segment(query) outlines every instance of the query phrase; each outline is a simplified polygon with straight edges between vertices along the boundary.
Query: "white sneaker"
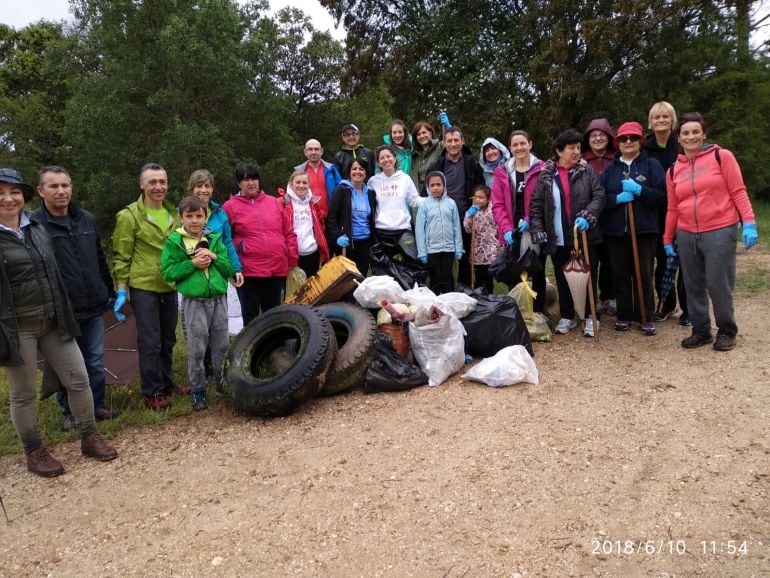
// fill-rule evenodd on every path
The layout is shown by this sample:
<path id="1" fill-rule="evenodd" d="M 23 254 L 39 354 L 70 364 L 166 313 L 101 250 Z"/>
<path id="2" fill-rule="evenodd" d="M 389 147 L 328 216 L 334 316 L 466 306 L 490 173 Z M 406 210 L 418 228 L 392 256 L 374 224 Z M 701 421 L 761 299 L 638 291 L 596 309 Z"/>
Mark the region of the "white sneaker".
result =
<path id="1" fill-rule="evenodd" d="M 556 327 L 555 332 L 559 334 L 566 334 L 573 329 L 577 327 L 577 322 L 573 319 L 561 318 L 558 323 Z"/>
<path id="2" fill-rule="evenodd" d="M 595 336 L 594 331 L 594 324 L 591 318 L 587 318 L 585 321 L 584 333 L 582 334 L 586 337 L 589 337 L 593 338 Z M 596 324 L 596 330 L 598 331 L 600 327 L 600 323 L 597 319 Z"/>

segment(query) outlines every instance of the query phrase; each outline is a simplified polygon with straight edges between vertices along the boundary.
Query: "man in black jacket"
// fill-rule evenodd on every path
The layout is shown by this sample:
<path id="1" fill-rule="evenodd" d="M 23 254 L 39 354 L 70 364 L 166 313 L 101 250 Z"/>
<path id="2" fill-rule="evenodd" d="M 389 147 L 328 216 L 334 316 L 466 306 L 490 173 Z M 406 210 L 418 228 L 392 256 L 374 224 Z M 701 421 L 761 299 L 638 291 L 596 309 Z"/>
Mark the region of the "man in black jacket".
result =
<path id="1" fill-rule="evenodd" d="M 81 334 L 77 341 L 85 362 L 93 395 L 95 416 L 97 420 L 111 419 L 114 414 L 105 404 L 104 343 L 104 326 L 101 314 L 109 308 L 110 300 L 115 296 L 113 283 L 102 247 L 99 233 L 93 215 L 71 203 L 72 191 L 71 177 L 65 168 L 55 166 L 49 166 L 39 170 L 37 190 L 43 205 L 33 213 L 32 218 L 45 225 L 53 242 L 55 255 Z M 76 427 L 66 399 L 66 394 L 61 388 L 56 395 L 64 414 L 63 428 L 65 432 Z"/>

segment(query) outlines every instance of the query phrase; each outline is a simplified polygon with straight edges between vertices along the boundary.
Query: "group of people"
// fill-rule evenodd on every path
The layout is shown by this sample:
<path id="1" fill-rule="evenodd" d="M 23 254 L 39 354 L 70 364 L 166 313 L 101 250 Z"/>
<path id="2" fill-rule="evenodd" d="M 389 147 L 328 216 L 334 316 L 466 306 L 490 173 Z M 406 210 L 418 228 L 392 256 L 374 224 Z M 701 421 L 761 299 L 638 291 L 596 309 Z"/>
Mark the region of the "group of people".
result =
<path id="1" fill-rule="evenodd" d="M 229 282 L 237 289 L 244 325 L 281 302 L 289 270 L 298 266 L 310 277 L 334 254 L 347 255 L 366 276 L 374 243 L 386 242 L 427 266 L 431 287 L 437 292 L 453 291 L 455 261 L 458 283 L 494 290 L 489 267 L 505 245 L 513 245 L 527 236 L 538 249 L 542 267 L 532 275 L 536 311 L 545 311 L 545 260 L 551 256 L 559 295 L 558 334 L 577 328 L 575 308 L 564 272 L 577 232 L 586 233 L 594 290 L 600 290 L 604 312 L 616 315 L 614 329 L 626 332 L 635 321 L 644 335 L 656 335 L 655 324 L 676 309 L 676 293 L 661 291 L 662 272 L 679 262 L 680 323 L 693 326 L 682 346 L 689 349 L 713 342 L 720 352 L 734 348 L 737 330 L 732 299 L 739 225 L 746 249 L 758 243 L 755 219 L 738 164 L 730 151 L 706 142 L 707 122 L 696 112 L 678 117 L 670 103 L 658 102 L 650 109 L 647 136 L 638 121 L 623 122 L 615 133 L 607 119 L 593 119 L 583 133 L 571 128 L 556 135 L 547 161 L 536 158 L 528 132 L 514 129 L 507 148 L 494 138 L 485 139 L 477 161 L 460 131 L 442 112 L 443 139 L 427 121 L 416 122 L 410 135 L 404 122 L 397 119 L 374 152 L 361 144 L 357 125 L 342 126 L 343 146 L 328 163 L 319 140 L 309 139 L 304 148 L 305 162 L 297 165 L 277 197 L 263 191 L 259 169 L 246 163 L 234 171 L 238 189 L 222 206 L 212 199 L 216 181 L 207 169 L 194 171 L 178 208 L 168 201 L 168 175 L 162 166 L 148 162 L 139 173 L 140 197 L 118 213 L 112 238 L 113 264 L 110 272 L 93 215 L 72 203 L 72 181 L 65 168 L 53 166 L 40 169 L 37 190 L 42 205 L 33 213 L 24 212 L 33 190 L 14 169 L 0 168 L 0 358 L 9 383 L 11 417 L 26 454 L 28 470 L 42 476 L 60 476 L 64 467 L 45 449 L 36 426 L 35 403 L 37 350 L 45 356 L 44 392 L 57 392 L 66 428 L 80 430 L 82 454 L 107 461 L 118 455 L 98 433 L 94 422 L 114 415 L 105 405 L 103 313 L 111 308 L 120 321 L 129 298 L 136 321 L 141 391 L 148 409 L 168 409 L 171 394 L 190 393 L 193 410 L 206 409 L 207 358 L 218 389 L 228 337 L 226 294 Z M 189 388 L 175 383 L 171 367 L 181 295 L 182 330 L 187 344 Z M 598 319 L 585 319 L 584 334 L 590 337 L 598 330 Z M 717 327 L 716 342 L 711 332 L 710 299 Z"/>

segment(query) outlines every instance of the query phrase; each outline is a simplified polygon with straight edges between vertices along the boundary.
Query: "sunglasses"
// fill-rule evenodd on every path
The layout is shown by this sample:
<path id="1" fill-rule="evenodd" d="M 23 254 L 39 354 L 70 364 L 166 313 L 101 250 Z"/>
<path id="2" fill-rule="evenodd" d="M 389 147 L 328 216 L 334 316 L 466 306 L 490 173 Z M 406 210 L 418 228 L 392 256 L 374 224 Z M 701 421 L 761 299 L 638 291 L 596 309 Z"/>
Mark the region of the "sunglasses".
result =
<path id="1" fill-rule="evenodd" d="M 624 135 L 626 136 L 621 136 L 617 138 L 617 139 L 619 143 L 632 142 L 636 142 L 640 140 L 640 137 L 637 135 Z"/>

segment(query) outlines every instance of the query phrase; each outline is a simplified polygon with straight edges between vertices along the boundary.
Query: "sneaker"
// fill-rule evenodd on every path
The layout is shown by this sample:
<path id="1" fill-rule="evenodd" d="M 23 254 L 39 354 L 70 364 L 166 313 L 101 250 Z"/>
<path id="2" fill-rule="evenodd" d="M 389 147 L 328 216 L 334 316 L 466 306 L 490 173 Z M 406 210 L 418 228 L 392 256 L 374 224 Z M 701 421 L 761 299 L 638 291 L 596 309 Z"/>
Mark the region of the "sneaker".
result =
<path id="1" fill-rule="evenodd" d="M 652 336 L 656 335 L 656 328 L 654 322 L 646 322 L 642 323 L 640 329 L 643 335 L 648 336 Z"/>
<path id="2" fill-rule="evenodd" d="M 170 408 L 172 404 L 167 398 L 166 396 L 161 395 L 159 396 L 146 396 L 144 399 L 146 406 L 150 409 L 156 411 L 164 410 Z"/>
<path id="3" fill-rule="evenodd" d="M 594 323 L 592 319 L 589 318 L 585 320 L 584 331 L 583 333 L 584 337 L 588 337 L 592 338 L 595 337 L 594 328 Z M 596 320 L 595 325 L 596 331 L 598 331 L 600 327 L 600 321 Z"/>
<path id="4" fill-rule="evenodd" d="M 62 426 L 61 427 L 62 431 L 67 432 L 75 430 L 77 426 L 73 415 L 68 415 L 63 418 Z"/>
<path id="5" fill-rule="evenodd" d="M 63 474 L 65 470 L 60 462 L 53 457 L 45 447 L 41 447 L 26 454 L 28 471 L 39 476 L 49 478 L 58 476 Z"/>
<path id="6" fill-rule="evenodd" d="M 194 411 L 199 411 L 207 409 L 208 406 L 205 397 L 205 393 L 201 392 L 197 393 L 192 393 L 192 400 L 191 404 Z"/>
<path id="7" fill-rule="evenodd" d="M 558 323 L 556 327 L 555 332 L 559 334 L 566 334 L 573 329 L 577 327 L 577 322 L 573 319 L 561 318 Z"/>
<path id="8" fill-rule="evenodd" d="M 720 332 L 718 332 L 716 339 L 714 343 L 713 348 L 718 351 L 728 351 L 732 350 L 735 346 L 736 340 L 735 336 Z"/>
<path id="9" fill-rule="evenodd" d="M 656 322 L 661 322 L 667 320 L 671 315 L 672 311 L 661 312 L 655 311 L 653 314 L 653 320 Z"/>
<path id="10" fill-rule="evenodd" d="M 617 331 L 622 331 L 624 332 L 629 330 L 631 323 L 631 322 L 623 320 L 616 320 L 615 324 L 614 325 L 614 329 Z"/>
<path id="11" fill-rule="evenodd" d="M 701 335 L 694 333 L 692 335 L 684 339 L 681 343 L 682 347 L 690 349 L 699 347 L 712 342 L 713 338 L 711 334 Z"/>
<path id="12" fill-rule="evenodd" d="M 96 421 L 102 421 L 111 419 L 115 417 L 117 413 L 103 406 L 95 408 L 94 413 Z"/>
<path id="13" fill-rule="evenodd" d="M 99 461 L 109 461 L 117 458 L 117 451 L 104 440 L 100 433 L 96 432 L 81 437 L 81 451 L 82 455 L 94 458 Z"/>
<path id="14" fill-rule="evenodd" d="M 608 299 L 603 302 L 602 306 L 605 312 L 610 315 L 617 315 L 617 303 L 615 299 Z"/>
<path id="15" fill-rule="evenodd" d="M 682 314 L 679 318 L 679 325 L 682 326 L 686 327 L 690 327 L 692 324 L 687 314 Z"/>
<path id="16" fill-rule="evenodd" d="M 186 395 L 190 394 L 192 390 L 189 386 L 179 385 L 173 385 L 172 387 L 167 389 L 165 393 L 167 396 L 174 395 Z"/>

